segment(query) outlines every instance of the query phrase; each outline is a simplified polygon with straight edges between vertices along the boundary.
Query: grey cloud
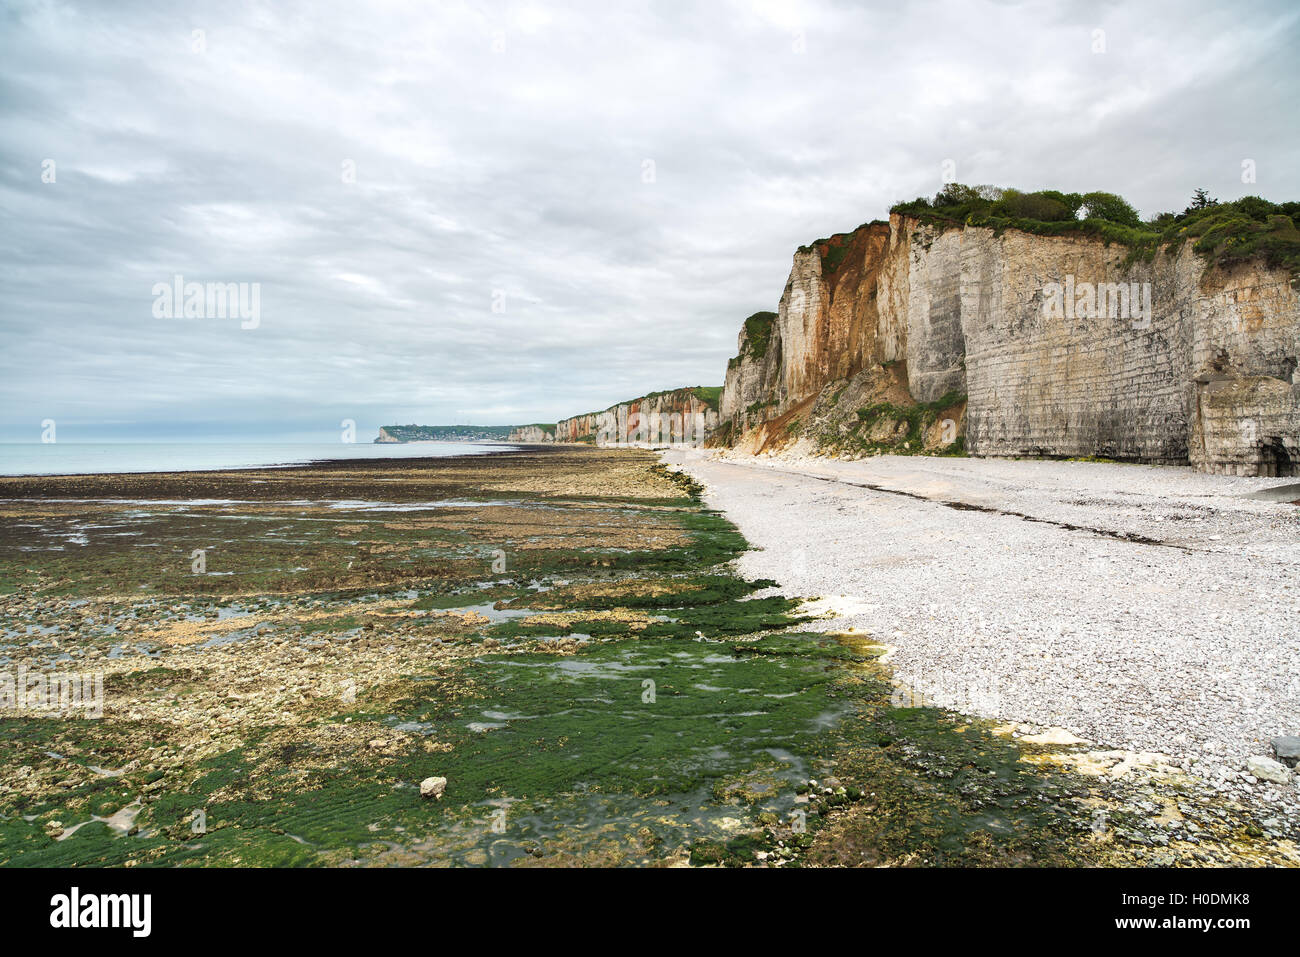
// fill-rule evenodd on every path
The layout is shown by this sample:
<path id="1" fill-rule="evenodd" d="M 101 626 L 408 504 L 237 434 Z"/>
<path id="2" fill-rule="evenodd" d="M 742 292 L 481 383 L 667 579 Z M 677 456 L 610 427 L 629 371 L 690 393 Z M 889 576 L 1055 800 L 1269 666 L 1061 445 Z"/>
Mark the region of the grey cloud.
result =
<path id="1" fill-rule="evenodd" d="M 221 435 L 334 434 L 343 415 L 369 429 L 388 421 L 534 421 L 590 410 L 650 389 L 720 382 L 742 317 L 777 302 L 795 246 L 883 215 L 891 202 L 934 192 L 948 158 L 962 181 L 1120 191 L 1146 213 L 1183 206 L 1194 185 L 1228 198 L 1253 191 L 1277 200 L 1300 197 L 1300 136 L 1292 123 L 1299 16 L 1289 4 L 1021 4 L 945 2 L 899 7 L 843 3 L 364 5 L 6 3 L 1 14 L 0 297 L 0 438 L 31 439 L 46 416 L 82 437 L 190 429 Z M 154 319 L 150 288 L 178 273 L 197 281 L 261 283 L 263 323 L 250 331 L 231 321 Z M 1258 184 L 1240 183 L 1241 159 L 1257 161 Z M 43 159 L 57 161 L 57 183 L 40 182 Z M 1093 30 L 1105 30 L 1106 53 L 1091 52 Z M 206 52 L 191 52 L 194 29 L 203 30 Z M 492 311 L 494 291 L 505 290 L 505 312 Z M 347 160 L 356 163 L 356 183 L 342 182 Z M 644 161 L 654 161 L 655 182 L 642 182 Z"/>

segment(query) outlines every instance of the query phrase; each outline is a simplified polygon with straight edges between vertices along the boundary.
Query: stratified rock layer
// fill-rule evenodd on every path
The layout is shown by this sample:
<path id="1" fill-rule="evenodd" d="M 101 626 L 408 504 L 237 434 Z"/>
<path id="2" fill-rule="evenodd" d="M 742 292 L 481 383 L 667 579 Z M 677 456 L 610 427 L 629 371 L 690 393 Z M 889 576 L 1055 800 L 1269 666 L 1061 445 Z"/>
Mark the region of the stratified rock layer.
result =
<path id="1" fill-rule="evenodd" d="M 967 452 L 983 456 L 1095 456 L 1145 462 L 1194 465 L 1204 470 L 1243 475 L 1294 475 L 1300 459 L 1300 299 L 1288 273 L 1256 264 L 1214 269 L 1187 246 L 1160 252 L 1150 261 L 1126 264 L 1127 249 L 1084 236 L 1048 236 L 970 226 L 940 230 L 898 215 L 798 250 L 777 313 L 764 323 L 747 322 L 721 398 L 723 440 L 753 450 L 770 440 L 776 420 L 796 434 L 795 414 L 845 424 L 832 407 L 898 382 L 915 403 L 945 405 L 965 395 L 964 433 Z"/>
<path id="2" fill-rule="evenodd" d="M 652 394 L 612 406 L 602 411 L 575 416 L 559 421 L 550 433 L 536 426 L 518 429 L 511 433 L 510 441 L 577 443 L 604 445 L 631 444 L 658 445 L 700 445 L 713 434 L 720 420 L 715 403 L 719 390 L 689 387 Z"/>
<path id="3" fill-rule="evenodd" d="M 530 444 L 550 443 L 555 441 L 555 434 L 553 428 L 549 430 L 545 426 L 535 425 L 515 427 L 509 434 L 508 441 Z"/>

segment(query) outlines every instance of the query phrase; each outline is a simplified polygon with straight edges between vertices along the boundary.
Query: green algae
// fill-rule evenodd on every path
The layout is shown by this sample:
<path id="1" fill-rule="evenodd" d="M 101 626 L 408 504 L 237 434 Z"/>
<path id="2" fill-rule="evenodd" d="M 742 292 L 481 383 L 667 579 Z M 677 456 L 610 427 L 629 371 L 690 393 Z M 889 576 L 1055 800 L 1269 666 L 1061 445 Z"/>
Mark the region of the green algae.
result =
<path id="1" fill-rule="evenodd" d="M 724 566 L 747 546 L 726 518 L 699 505 L 697 488 L 647 467 L 664 494 L 619 503 L 624 543 L 535 549 L 531 529 L 503 522 L 426 530 L 354 513 L 341 520 L 365 530 L 337 535 L 337 524 L 288 508 L 202 520 L 222 527 L 254 569 L 224 578 L 227 594 L 173 584 L 181 598 L 129 597 L 156 570 L 157 550 L 99 541 L 50 565 L 0 548 L 5 562 L 35 568 L 51 594 L 79 595 L 76 606 L 24 611 L 29 625 L 94 615 L 96 626 L 60 628 L 62 648 L 104 651 L 124 638 L 94 630 L 134 619 L 159 629 L 217 611 L 251 614 L 272 638 L 220 646 L 149 647 L 105 676 L 106 695 L 131 709 L 107 708 L 101 720 L 18 716 L 0 723 L 0 760 L 10 772 L 0 793 L 0 865 L 198 866 L 664 864 L 1070 864 L 1099 859 L 1089 836 L 1088 789 L 1074 776 L 1025 762 L 1026 749 L 985 725 L 938 709 L 893 707 L 888 673 L 874 662 L 881 649 L 860 640 L 803 632 L 796 602 L 778 595 L 754 596 L 773 583 L 741 580 Z M 226 706 L 281 690 L 283 663 L 301 661 L 315 693 L 277 698 L 253 720 Z M 432 538 L 460 547 L 431 575 L 418 541 Z M 317 574 L 276 595 L 296 554 L 310 557 Z M 192 534 L 195 519 L 140 517 L 152 533 Z M 320 693 L 321 683 L 355 678 L 355 701 Z M 421 798 L 418 784 L 431 775 L 448 778 L 441 801 Z M 509 555 L 508 570 L 494 574 L 484 557 L 496 548 Z M 264 540 L 267 528 L 295 541 L 292 549 Z M 6 538 L 31 543 L 30 529 Z"/>

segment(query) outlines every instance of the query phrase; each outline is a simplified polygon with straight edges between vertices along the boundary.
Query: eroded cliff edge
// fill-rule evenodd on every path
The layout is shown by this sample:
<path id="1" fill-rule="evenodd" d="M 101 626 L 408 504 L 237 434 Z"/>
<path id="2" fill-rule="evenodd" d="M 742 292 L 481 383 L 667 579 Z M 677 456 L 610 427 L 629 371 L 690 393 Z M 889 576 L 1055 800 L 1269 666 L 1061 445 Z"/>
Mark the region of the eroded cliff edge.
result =
<path id="1" fill-rule="evenodd" d="M 854 457 L 879 451 L 954 450 L 980 456 L 1100 457 L 1141 462 L 1193 465 L 1208 471 L 1245 475 L 1294 475 L 1300 462 L 1300 299 L 1290 271 L 1257 261 L 1216 264 L 1187 245 L 1163 246 L 1136 260 L 1124 246 L 1087 235 L 1047 235 L 975 225 L 940 226 L 898 213 L 798 250 L 777 313 L 758 313 L 747 320 L 726 376 L 714 442 L 754 453 L 793 446 L 806 450 Z"/>
<path id="2" fill-rule="evenodd" d="M 696 386 L 653 393 L 613 405 L 604 410 L 570 417 L 559 421 L 554 426 L 536 425 L 518 428 L 511 433 L 510 440 L 527 443 L 644 444 L 700 444 L 714 433 L 719 423 L 718 404 L 722 389 Z"/>

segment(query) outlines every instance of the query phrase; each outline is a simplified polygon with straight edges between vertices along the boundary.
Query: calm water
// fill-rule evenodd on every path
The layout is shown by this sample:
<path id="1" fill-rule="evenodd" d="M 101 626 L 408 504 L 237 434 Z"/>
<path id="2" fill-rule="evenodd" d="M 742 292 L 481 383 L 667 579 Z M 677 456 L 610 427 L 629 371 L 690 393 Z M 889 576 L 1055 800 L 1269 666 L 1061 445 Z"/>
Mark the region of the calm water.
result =
<path id="1" fill-rule="evenodd" d="M 0 475 L 37 475 L 199 470 L 296 464 L 326 459 L 433 457 L 493 453 L 513 448 L 506 445 L 447 442 L 428 442 L 404 444 L 335 443 L 0 443 Z"/>

